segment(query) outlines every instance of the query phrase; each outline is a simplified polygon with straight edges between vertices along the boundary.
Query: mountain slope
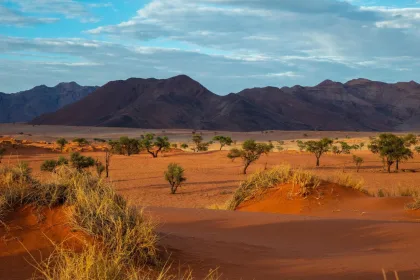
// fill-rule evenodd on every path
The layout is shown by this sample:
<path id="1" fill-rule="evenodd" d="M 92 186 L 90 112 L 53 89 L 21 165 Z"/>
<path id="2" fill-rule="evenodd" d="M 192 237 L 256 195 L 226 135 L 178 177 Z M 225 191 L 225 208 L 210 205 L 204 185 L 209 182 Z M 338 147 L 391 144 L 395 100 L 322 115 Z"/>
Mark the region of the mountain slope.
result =
<path id="1" fill-rule="evenodd" d="M 21 122 L 29 121 L 36 117 L 45 113 L 53 112 L 65 106 L 81 99 L 85 97 L 96 89 L 98 87 L 87 87 L 81 86 L 74 82 L 68 83 L 61 83 L 54 87 L 48 87 L 44 85 L 38 86 L 30 90 L 24 91 L 18 93 L 10 94 L 0 93 L 0 123 Z"/>
<path id="2" fill-rule="evenodd" d="M 353 80 L 344 84 L 327 80 L 314 87 L 303 87 L 299 86 L 279 88 L 271 87 L 246 89 L 236 94 L 232 93 L 226 96 L 220 96 L 211 92 L 197 82 L 183 74 L 169 79 L 139 79 L 133 78 L 123 81 L 112 81 L 79 101 L 69 105 L 54 113 L 46 114 L 34 119 L 32 123 L 38 124 L 133 127 L 146 128 L 178 128 L 241 131 L 250 131 L 276 129 L 285 130 L 385 130 L 407 129 L 420 127 L 420 116 L 417 112 L 420 107 L 420 85 L 414 82 L 389 84 L 361 79 Z"/>

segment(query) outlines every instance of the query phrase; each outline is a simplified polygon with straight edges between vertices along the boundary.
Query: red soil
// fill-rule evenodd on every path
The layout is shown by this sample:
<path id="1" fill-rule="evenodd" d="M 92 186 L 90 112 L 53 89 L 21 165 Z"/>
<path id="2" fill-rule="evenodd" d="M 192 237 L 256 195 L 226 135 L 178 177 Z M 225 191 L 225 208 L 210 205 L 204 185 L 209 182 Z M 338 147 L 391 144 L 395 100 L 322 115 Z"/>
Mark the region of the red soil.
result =
<path id="1" fill-rule="evenodd" d="M 35 271 L 34 265 L 46 259 L 54 249 L 54 244 L 64 244 L 70 248 L 78 249 L 82 248 L 82 243 L 83 237 L 79 234 L 73 233 L 67 222 L 68 220 L 65 213 L 66 209 L 62 208 L 58 208 L 53 210 L 47 209 L 40 211 L 32 207 L 28 206 L 10 214 L 4 222 L 6 226 L 0 224 L 0 279 L 6 279 L 10 280 L 15 279 L 29 279 Z"/>
<path id="2" fill-rule="evenodd" d="M 289 192 L 297 189 L 291 184 L 282 185 L 274 189 L 269 190 L 260 196 L 244 202 L 236 209 L 240 211 L 275 213 L 292 214 L 341 218 L 352 218 L 375 219 L 382 218 L 388 220 L 407 220 L 420 219 L 420 211 L 414 211 L 404 210 L 404 205 L 412 201 L 412 197 L 372 197 L 354 189 L 343 187 L 333 183 L 323 182 L 316 192 L 307 197 L 296 196 L 290 196 Z"/>

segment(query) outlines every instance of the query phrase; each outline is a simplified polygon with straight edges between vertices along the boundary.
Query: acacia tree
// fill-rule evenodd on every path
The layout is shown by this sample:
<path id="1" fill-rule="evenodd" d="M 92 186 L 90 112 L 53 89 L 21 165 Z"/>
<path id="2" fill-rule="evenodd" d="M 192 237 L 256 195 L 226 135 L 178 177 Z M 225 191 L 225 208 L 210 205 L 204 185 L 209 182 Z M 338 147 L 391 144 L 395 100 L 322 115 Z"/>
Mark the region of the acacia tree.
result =
<path id="1" fill-rule="evenodd" d="M 192 139 L 196 147 L 191 149 L 195 152 L 203 151 L 207 151 L 209 146 L 212 142 L 203 142 L 203 138 L 202 135 L 197 134 L 193 134 Z"/>
<path id="2" fill-rule="evenodd" d="M 408 148 L 406 146 L 404 139 L 393 134 L 387 133 L 383 133 L 377 138 L 372 139 L 370 144 L 368 147 L 371 152 L 375 154 L 379 154 L 382 159 L 386 165 L 389 174 L 391 170 L 391 167 L 395 162 L 399 162 L 403 160 L 407 160 L 413 157 L 412 151 Z"/>
<path id="3" fill-rule="evenodd" d="M 66 144 L 68 144 L 68 141 L 66 139 L 62 138 L 59 139 L 55 142 L 59 145 L 60 151 L 61 152 L 63 152 L 63 150 Z"/>
<path id="4" fill-rule="evenodd" d="M 333 140 L 328 138 L 324 138 L 318 141 L 311 140 L 304 143 L 305 147 L 305 150 L 309 152 L 314 154 L 316 158 L 316 166 L 320 166 L 320 158 L 322 155 L 330 150 L 333 143 Z"/>
<path id="5" fill-rule="evenodd" d="M 231 146 L 233 142 L 234 141 L 230 138 L 232 137 L 224 136 L 215 136 L 214 138 L 213 136 L 213 141 L 216 141 L 220 143 L 220 149 L 218 150 L 223 150 L 221 149 L 225 146 Z"/>
<path id="6" fill-rule="evenodd" d="M 158 157 L 158 153 L 165 150 L 170 148 L 170 143 L 168 137 L 156 137 L 155 139 L 155 134 L 147 134 L 141 136 L 140 144 L 140 148 L 148 150 L 146 151 L 154 157 L 152 158 L 156 158 Z"/>
<path id="7" fill-rule="evenodd" d="M 251 140 L 246 140 L 242 145 L 242 149 L 236 149 L 238 148 L 231 149 L 231 150 L 227 156 L 229 158 L 233 160 L 236 158 L 242 158 L 244 166 L 243 170 L 243 174 L 246 174 L 248 168 L 250 164 L 254 162 L 260 158 L 262 154 L 267 154 L 273 149 L 273 145 L 262 143 L 257 143 L 253 140 L 249 139 Z"/>

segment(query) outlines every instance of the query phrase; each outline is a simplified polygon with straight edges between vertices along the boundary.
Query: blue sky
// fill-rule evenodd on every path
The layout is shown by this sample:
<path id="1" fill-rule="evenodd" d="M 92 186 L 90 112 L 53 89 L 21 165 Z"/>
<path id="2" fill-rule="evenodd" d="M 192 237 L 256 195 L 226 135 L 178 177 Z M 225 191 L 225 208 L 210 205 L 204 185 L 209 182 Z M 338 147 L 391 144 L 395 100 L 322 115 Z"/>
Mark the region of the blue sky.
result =
<path id="1" fill-rule="evenodd" d="M 102 85 L 108 81 L 133 77 L 146 77 L 166 78 L 180 74 L 187 74 L 217 94 L 225 94 L 251 87 L 270 86 L 314 85 L 326 79 L 344 82 L 359 77 L 388 82 L 419 80 L 420 56 L 420 0 L 351 0 L 346 1 L 330 0 L 136 0 L 103 1 L 91 0 L 0 0 L 0 92 L 15 92 L 43 84 L 51 86 L 64 81 L 75 81 L 83 85 Z"/>

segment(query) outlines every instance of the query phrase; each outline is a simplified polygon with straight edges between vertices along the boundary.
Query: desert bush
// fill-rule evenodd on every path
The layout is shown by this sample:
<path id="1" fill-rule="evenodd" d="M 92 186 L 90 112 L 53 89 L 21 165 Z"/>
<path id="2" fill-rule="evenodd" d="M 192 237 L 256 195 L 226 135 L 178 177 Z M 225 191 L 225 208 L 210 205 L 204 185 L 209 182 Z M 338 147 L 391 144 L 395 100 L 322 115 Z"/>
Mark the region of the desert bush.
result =
<path id="1" fill-rule="evenodd" d="M 184 175 L 184 169 L 179 165 L 175 163 L 170 163 L 168 166 L 167 170 L 164 174 L 165 180 L 169 182 L 171 190 L 171 194 L 175 194 L 177 190 L 182 184 L 186 179 Z"/>
<path id="2" fill-rule="evenodd" d="M 178 144 L 174 143 L 172 145 L 171 143 L 171 148 L 176 149 L 178 148 Z"/>
<path id="3" fill-rule="evenodd" d="M 91 157 L 82 156 L 80 153 L 76 152 L 70 155 L 70 161 L 71 165 L 79 171 L 84 170 L 82 169 L 88 168 L 95 165 L 95 160 Z"/>
<path id="4" fill-rule="evenodd" d="M 357 170 L 358 173 L 359 171 L 359 170 L 364 161 L 363 158 L 355 155 L 353 155 L 353 161 L 356 166 Z"/>
<path id="5" fill-rule="evenodd" d="M 304 151 L 306 146 L 305 145 L 303 141 L 299 140 L 296 141 L 296 142 L 300 152 Z"/>
<path id="6" fill-rule="evenodd" d="M 62 138 L 61 138 L 57 140 L 56 143 L 59 147 L 60 148 L 60 152 L 62 152 L 66 144 L 68 144 L 68 141 L 66 139 Z"/>
<path id="7" fill-rule="evenodd" d="M 419 155 L 420 153 L 420 146 L 416 146 L 414 149 Z M 1 163 L 1 158 L 0 161 Z M 1 156 L 0 155 L 0 157 L 1 157 Z"/>
<path id="8" fill-rule="evenodd" d="M 320 166 L 320 158 L 322 155 L 330 150 L 333 142 L 334 141 L 328 138 L 324 138 L 318 141 L 311 140 L 313 141 L 308 141 L 304 143 L 305 147 L 305 150 L 309 152 L 314 154 L 316 158 L 316 166 Z"/>
<path id="9" fill-rule="evenodd" d="M 184 143 L 183 144 L 182 143 L 180 147 L 183 149 L 187 149 L 188 148 L 188 144 Z"/>
<path id="10" fill-rule="evenodd" d="M 159 153 L 160 152 L 164 151 L 170 148 L 170 145 L 168 137 L 157 137 L 156 138 L 154 134 L 151 134 L 141 135 L 140 146 L 142 149 L 146 149 L 147 152 L 152 155 L 153 158 L 157 158 Z"/>
<path id="11" fill-rule="evenodd" d="M 44 161 L 40 168 L 41 168 L 41 171 L 46 171 L 53 172 L 57 166 L 66 165 L 68 164 L 68 160 L 67 159 L 63 157 L 59 157 L 59 159 L 57 160 L 48 160 Z"/>
<path id="12" fill-rule="evenodd" d="M 220 147 L 219 150 L 223 150 L 221 149 L 225 146 L 231 146 L 233 142 L 234 141 L 230 138 L 232 137 L 224 136 L 215 136 L 214 138 L 213 136 L 213 141 L 216 141 L 220 143 Z"/>
<path id="13" fill-rule="evenodd" d="M 0 167 L 0 186 L 20 185 L 21 184 L 23 185 L 32 182 L 33 180 L 31 176 L 32 169 L 29 166 L 27 162 L 20 162 L 15 166 L 4 166 Z"/>
<path id="14" fill-rule="evenodd" d="M 242 145 L 242 149 L 238 149 L 234 148 L 228 153 L 227 157 L 233 160 L 236 158 L 241 158 L 243 162 L 244 166 L 243 170 L 243 174 L 246 174 L 248 168 L 250 164 L 256 161 L 260 158 L 262 154 L 268 154 L 273 148 L 273 144 L 257 143 L 256 144 L 255 140 L 246 140 Z"/>

